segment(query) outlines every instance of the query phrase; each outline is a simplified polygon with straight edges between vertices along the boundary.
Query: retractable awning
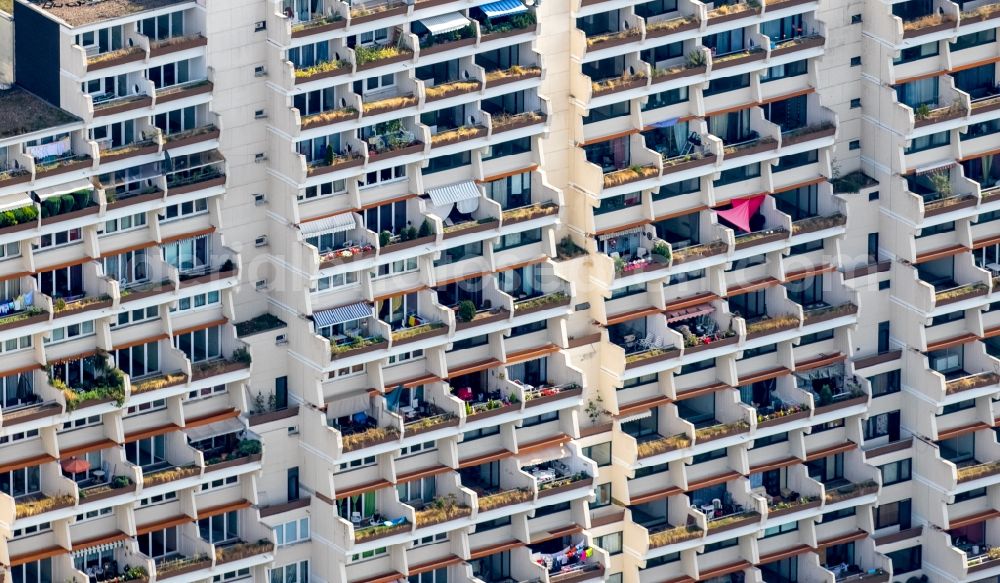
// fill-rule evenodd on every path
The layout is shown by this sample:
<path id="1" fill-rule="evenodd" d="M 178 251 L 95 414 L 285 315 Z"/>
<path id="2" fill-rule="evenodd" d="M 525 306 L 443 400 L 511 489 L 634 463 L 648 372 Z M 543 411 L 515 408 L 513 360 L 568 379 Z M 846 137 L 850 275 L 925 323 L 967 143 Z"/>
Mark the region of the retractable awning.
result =
<path id="1" fill-rule="evenodd" d="M 945 161 L 931 164 L 916 169 L 916 175 L 924 175 L 943 171 L 958 165 L 954 160 Z"/>
<path id="2" fill-rule="evenodd" d="M 647 410 L 628 416 L 620 418 L 619 421 L 621 423 L 625 423 L 642 419 L 652 416 L 652 411 L 648 409 Z"/>
<path id="3" fill-rule="evenodd" d="M 435 206 L 442 206 L 467 200 L 478 199 L 481 195 L 478 186 L 472 181 L 463 182 L 438 188 L 430 189 L 427 192 Z"/>
<path id="4" fill-rule="evenodd" d="M 684 320 L 711 313 L 715 310 L 711 305 L 706 304 L 683 309 L 670 311 L 666 313 L 666 322 L 670 323 Z"/>
<path id="5" fill-rule="evenodd" d="M 371 305 L 365 302 L 361 302 L 314 313 L 313 318 L 317 327 L 325 327 L 366 318 L 371 317 L 373 313 Z"/>
<path id="6" fill-rule="evenodd" d="M 435 35 L 443 34 L 461 29 L 469 25 L 471 21 L 460 13 L 447 13 L 442 15 L 420 19 L 419 22 L 426 27 L 430 34 Z"/>
<path id="7" fill-rule="evenodd" d="M 645 226 L 639 226 L 610 233 L 606 233 L 598 236 L 598 238 L 601 242 L 618 237 L 637 233 L 641 233 L 645 231 Z"/>
<path id="8" fill-rule="evenodd" d="M 501 0 L 479 6 L 479 9 L 483 11 L 486 17 L 493 18 L 511 15 L 528 11 L 527 7 L 522 4 L 519 0 Z"/>
<path id="9" fill-rule="evenodd" d="M 231 418 L 221 421 L 185 430 L 190 441 L 194 442 L 241 431 L 245 429 L 243 424 L 237 418 Z"/>
<path id="10" fill-rule="evenodd" d="M 356 226 L 355 219 L 353 213 L 344 213 L 318 220 L 301 223 L 299 226 L 300 231 L 304 234 L 326 233 L 331 232 L 335 233 L 353 230 Z"/>

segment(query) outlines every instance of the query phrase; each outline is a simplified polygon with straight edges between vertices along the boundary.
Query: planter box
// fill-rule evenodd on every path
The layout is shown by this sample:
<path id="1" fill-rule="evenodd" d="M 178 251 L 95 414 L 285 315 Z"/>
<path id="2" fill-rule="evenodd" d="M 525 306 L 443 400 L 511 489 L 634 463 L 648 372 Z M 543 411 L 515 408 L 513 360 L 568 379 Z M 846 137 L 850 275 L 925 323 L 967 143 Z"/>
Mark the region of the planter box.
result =
<path id="1" fill-rule="evenodd" d="M 578 396 L 582 395 L 583 387 L 578 387 L 576 388 L 563 390 L 556 394 L 538 397 L 525 401 L 525 408 L 530 408 L 554 401 Z"/>
<path id="2" fill-rule="evenodd" d="M 4 179 L 0 179 L 0 188 L 8 187 L 28 182 L 32 179 L 31 173 L 26 171 L 23 173 L 14 175 Z"/>
<path id="3" fill-rule="evenodd" d="M 619 92 L 645 86 L 648 80 L 646 77 L 637 77 L 615 86 L 596 88 L 592 88 L 592 97 L 596 97 Z"/>
<path id="4" fill-rule="evenodd" d="M 792 136 L 782 136 L 782 147 L 789 146 L 808 141 L 822 138 L 832 136 L 836 133 L 836 128 L 831 126 L 826 128 L 819 128 L 813 131 L 808 132 Z"/>
<path id="5" fill-rule="evenodd" d="M 63 407 L 57 403 L 52 402 L 28 406 L 24 408 L 11 411 L 5 411 L 3 414 L 3 422 L 4 426 L 10 426 L 43 418 L 58 414 L 63 413 Z"/>
<path id="6" fill-rule="evenodd" d="M 211 472 L 246 464 L 256 462 L 261 460 L 261 454 L 253 454 L 253 455 L 238 457 L 240 458 L 230 459 L 212 464 L 207 464 L 204 468 L 204 472 Z"/>
<path id="7" fill-rule="evenodd" d="M 373 535 L 368 536 L 361 540 L 357 539 L 357 535 L 355 535 L 355 543 L 358 544 L 387 537 L 404 532 L 409 532 L 413 526 L 409 522 L 392 527 Z"/>
<path id="8" fill-rule="evenodd" d="M 403 241 L 396 243 L 390 243 L 389 245 L 380 248 L 380 254 L 385 253 L 390 253 L 412 248 L 424 244 L 433 243 L 436 239 L 436 235 L 427 235 L 429 236 L 419 237 L 407 241 Z"/>
<path id="9" fill-rule="evenodd" d="M 781 332 L 793 329 L 800 327 L 798 323 L 791 322 L 789 323 L 772 329 L 753 332 L 748 332 L 746 336 L 746 340 L 754 339 Z"/>
<path id="10" fill-rule="evenodd" d="M 769 519 L 786 515 L 805 510 L 819 507 L 823 501 L 820 500 L 815 500 L 807 503 L 777 510 L 769 510 L 768 515 Z"/>
<path id="11" fill-rule="evenodd" d="M 396 441 L 400 439 L 400 435 L 397 433 L 382 436 L 382 437 L 368 441 L 360 442 L 349 447 L 345 442 L 343 445 L 343 452 L 351 452 L 360 450 L 393 441 Z"/>
<path id="12" fill-rule="evenodd" d="M 395 150 L 382 153 L 369 153 L 369 163 L 390 158 L 416 153 L 421 153 L 424 149 L 424 144 L 421 142 L 417 142 L 408 146 Z"/>
<path id="13" fill-rule="evenodd" d="M 766 56 L 766 52 L 762 49 L 756 49 L 748 53 L 737 57 L 733 57 L 720 62 L 713 62 L 713 70 L 720 70 L 739 65 L 763 60 Z"/>
<path id="14" fill-rule="evenodd" d="M 967 567 L 967 571 L 970 573 L 990 569 L 995 567 L 1000 566 L 1000 559 L 989 559 L 981 562 Z"/>
<path id="15" fill-rule="evenodd" d="M 176 187 L 168 187 L 167 195 L 177 195 L 184 194 L 218 186 L 224 186 L 226 179 L 225 175 L 203 181 Z"/>
<path id="16" fill-rule="evenodd" d="M 764 236 L 758 237 L 748 241 L 740 241 L 738 238 L 735 243 L 735 248 L 738 250 L 744 249 L 780 240 L 784 240 L 788 238 L 788 232 L 782 230 Z"/>
<path id="17" fill-rule="evenodd" d="M 344 160 L 335 160 L 333 164 L 329 165 L 315 166 L 307 168 L 307 176 L 311 177 L 314 176 L 321 175 L 344 169 L 363 165 L 365 160 L 363 156 L 359 156 Z"/>
<path id="18" fill-rule="evenodd" d="M 544 216 L 554 215 L 559 213 L 559 206 L 553 203 L 549 203 L 542 206 L 527 217 L 502 216 L 504 226 L 515 224 L 526 221 L 535 219 Z"/>
<path id="19" fill-rule="evenodd" d="M 663 163 L 663 174 L 665 175 L 676 172 L 680 172 L 688 169 L 707 165 L 714 164 L 716 160 L 716 156 L 713 154 L 704 156 L 701 158 L 693 158 L 672 164 Z"/>
<path id="20" fill-rule="evenodd" d="M 467 234 L 476 233 L 498 229 L 500 225 L 499 221 L 489 221 L 491 222 L 481 223 L 461 229 L 443 232 L 442 237 L 445 240 Z"/>
<path id="21" fill-rule="evenodd" d="M 87 73 L 103 69 L 144 60 L 146 57 L 146 52 L 140 49 L 129 52 L 116 57 L 111 58 L 92 63 L 88 62 L 86 67 Z"/>
<path id="22" fill-rule="evenodd" d="M 635 32 L 635 34 L 628 34 L 618 37 L 609 38 L 600 42 L 593 44 L 588 43 L 587 48 L 587 52 L 601 50 L 634 42 L 637 42 L 641 40 L 641 35 L 639 29 L 629 29 L 629 32 Z"/>
<path id="23" fill-rule="evenodd" d="M 432 45 L 432 46 L 420 49 L 420 56 L 424 56 L 444 52 L 463 47 L 474 45 L 476 42 L 476 37 L 471 37 L 469 38 L 461 39 L 456 41 Z"/>
<path id="24" fill-rule="evenodd" d="M 350 66 L 345 66 L 307 76 L 294 76 L 294 84 L 298 85 L 315 81 L 339 76 L 350 72 Z"/>
<path id="25" fill-rule="evenodd" d="M 914 128 L 918 128 L 934 124 L 961 118 L 965 117 L 969 113 L 963 109 L 954 112 L 950 111 L 940 115 L 919 119 L 915 118 L 914 124 Z"/>
<path id="26" fill-rule="evenodd" d="M 511 123 L 499 126 L 495 125 L 493 126 L 492 131 L 493 135 L 504 132 L 523 128 L 539 124 L 544 124 L 547 118 L 546 116 L 542 115 L 541 118 L 536 118 L 526 117 L 517 119 Z"/>
<path id="27" fill-rule="evenodd" d="M 152 144 L 135 150 L 123 153 L 117 153 L 113 152 L 107 153 L 101 153 L 100 160 L 102 164 L 124 159 L 152 154 L 158 152 L 159 148 L 158 144 Z"/>
<path id="28" fill-rule="evenodd" d="M 731 152 L 724 152 L 724 158 L 734 158 L 751 155 L 775 149 L 778 146 L 777 141 L 772 138 L 764 138 L 759 140 L 756 144 L 750 145 Z"/>
<path id="29" fill-rule="evenodd" d="M 72 304 L 68 304 L 65 309 L 53 313 L 53 320 L 71 315 L 107 308 L 112 306 L 113 300 L 109 299 L 104 301 L 96 302 L 87 305 L 83 307 L 74 308 Z"/>
<path id="30" fill-rule="evenodd" d="M 503 39 L 528 33 L 535 33 L 537 30 L 537 23 L 528 27 L 519 29 L 514 29 L 502 32 L 496 32 L 482 35 L 480 41 L 480 45 L 487 42 Z"/>
<path id="31" fill-rule="evenodd" d="M 207 45 L 207 38 L 199 35 L 176 43 L 160 46 L 150 46 L 150 58 L 154 58 L 163 55 L 190 49 Z"/>
<path id="32" fill-rule="evenodd" d="M 334 124 L 357 120 L 360 116 L 360 112 L 354 111 L 353 113 L 349 113 L 340 118 L 328 120 L 319 120 L 319 118 L 315 118 L 311 120 L 308 118 L 302 118 L 301 123 L 301 127 L 303 130 L 318 127 L 322 127 L 334 125 Z"/>
<path id="33" fill-rule="evenodd" d="M 331 353 L 331 359 L 336 360 L 340 358 L 364 354 L 384 349 L 388 347 L 388 341 L 384 341 L 378 343 L 366 346 L 361 348 L 349 350 L 339 353 Z"/>
<path id="34" fill-rule="evenodd" d="M 772 427 L 790 421 L 807 418 L 811 415 L 809 410 L 803 410 L 792 414 L 771 418 L 757 423 L 758 428 Z"/>
<path id="35" fill-rule="evenodd" d="M 207 559 L 205 560 L 196 562 L 186 566 L 172 570 L 164 574 L 157 572 L 156 576 L 157 580 L 170 578 L 188 574 L 200 570 L 210 568 L 212 564 L 212 559 Z"/>
<path id="36" fill-rule="evenodd" d="M 727 430 L 722 433 L 710 436 L 703 436 L 696 433 L 695 444 L 699 445 L 705 443 L 717 440 L 749 431 L 748 427 L 735 426 L 725 429 Z"/>
<path id="37" fill-rule="evenodd" d="M 823 46 L 825 42 L 825 37 L 817 36 L 804 39 L 796 43 L 789 46 L 779 47 L 771 50 L 770 58 L 776 57 L 802 50 Z"/>
<path id="38" fill-rule="evenodd" d="M 710 520 L 708 523 L 708 532 L 713 533 L 722 532 L 739 528 L 751 524 L 755 523 L 760 521 L 760 516 L 756 514 L 734 522 L 721 526 L 714 526 Z"/>
<path id="39" fill-rule="evenodd" d="M 392 341 L 393 347 L 401 346 L 404 345 L 421 340 L 447 335 L 449 331 L 448 326 L 443 326 L 418 334 L 414 336 L 401 339 L 393 339 Z"/>
<path id="40" fill-rule="evenodd" d="M 357 16 L 351 16 L 350 19 L 352 25 L 360 24 L 365 22 L 369 22 L 398 15 L 405 14 L 407 10 L 407 6 L 405 4 L 400 6 L 376 13 Z"/>
<path id="41" fill-rule="evenodd" d="M 321 259 L 320 265 L 320 269 L 323 269 L 335 266 L 354 262 L 355 261 L 367 258 L 375 254 L 374 250 L 369 250 L 347 257 L 339 256 L 335 256 L 329 259 Z"/>
<path id="42" fill-rule="evenodd" d="M 474 128 L 476 132 L 454 139 L 452 139 L 435 144 L 432 136 L 431 148 L 438 148 L 456 144 L 486 136 L 488 133 L 488 129 L 484 127 L 478 126 Z"/>
<path id="43" fill-rule="evenodd" d="M 817 0 L 767 0 L 767 6 L 770 11 L 792 7 L 816 1 Z"/>
<path id="44" fill-rule="evenodd" d="M 935 306 L 938 307 L 954 303 L 972 298 L 980 297 L 988 294 L 989 290 L 988 287 L 981 287 L 979 288 L 973 288 L 969 290 L 969 292 L 957 296 L 941 299 L 935 298 Z"/>
<path id="45" fill-rule="evenodd" d="M 984 100 L 978 103 L 974 102 L 971 105 L 973 113 L 977 114 L 995 111 L 1000 109 L 1000 97 L 995 96 L 989 100 Z"/>
<path id="46" fill-rule="evenodd" d="M 42 313 L 29 317 L 19 321 L 4 324 L 0 324 L 0 332 L 20 327 L 27 326 L 44 321 L 48 321 L 49 317 L 49 312 L 42 312 Z"/>
<path id="47" fill-rule="evenodd" d="M 679 265 L 687 262 L 724 254 L 728 252 L 728 245 L 720 245 L 722 246 L 709 247 L 705 247 L 703 251 L 699 252 L 682 255 L 678 255 L 677 253 L 672 254 L 672 265 Z"/>
<path id="48" fill-rule="evenodd" d="M 323 33 L 339 29 L 345 27 L 347 22 L 345 18 L 340 20 L 320 25 L 295 30 L 294 25 L 291 34 L 291 38 L 295 39 Z"/>
<path id="49" fill-rule="evenodd" d="M 85 216 L 96 214 L 99 210 L 99 205 L 95 204 L 87 208 L 77 210 L 41 219 L 41 224 L 43 227 L 78 218 Z"/>
<path id="50" fill-rule="evenodd" d="M 696 346 L 684 348 L 684 356 L 706 350 L 731 345 L 738 343 L 739 339 L 738 335 L 734 335 L 723 339 L 714 341 L 708 344 L 701 344 Z"/>
<path id="51" fill-rule="evenodd" d="M 467 322 L 456 320 L 456 331 L 463 330 L 485 324 L 508 319 L 509 313 L 506 309 L 501 309 L 491 315 Z"/>
<path id="52" fill-rule="evenodd" d="M 533 72 L 521 75 L 512 76 L 486 81 L 486 86 L 490 88 L 506 84 L 514 83 L 520 81 L 533 78 L 541 78 L 541 71 Z"/>
<path id="53" fill-rule="evenodd" d="M 152 201 L 162 199 L 164 193 L 158 190 L 154 192 L 145 194 L 130 196 L 126 198 L 107 203 L 107 210 L 117 209 Z"/>
<path id="54" fill-rule="evenodd" d="M 861 396 L 841 401 L 826 405 L 815 407 L 814 412 L 817 416 L 824 413 L 838 409 L 852 406 L 857 404 L 861 404 L 867 402 L 867 396 Z"/>
<path id="55" fill-rule="evenodd" d="M 192 381 L 200 380 L 224 374 L 238 370 L 249 368 L 249 363 L 237 362 L 228 362 L 224 366 L 203 370 L 192 369 Z"/>
<path id="56" fill-rule="evenodd" d="M 179 282 L 180 288 L 182 288 L 218 280 L 236 276 L 237 270 L 235 267 L 225 271 L 219 271 L 198 276 L 192 278 L 184 279 Z"/>
<path id="57" fill-rule="evenodd" d="M 104 398 L 90 399 L 86 400 L 78 401 L 75 407 L 75 410 L 80 410 L 86 408 L 104 404 L 114 402 L 116 399 L 109 397 Z"/>
<path id="58" fill-rule="evenodd" d="M 114 115 L 125 112 L 143 108 L 152 107 L 153 99 L 149 96 L 142 97 L 144 98 L 117 105 L 113 105 L 99 109 L 95 108 L 93 115 L 94 118 Z"/>
<path id="59" fill-rule="evenodd" d="M 570 304 L 571 298 L 567 296 L 563 299 L 558 301 L 554 301 L 544 304 L 522 309 L 518 309 L 516 303 L 514 314 L 516 316 L 526 315 L 541 311 L 567 306 Z"/>
<path id="60" fill-rule="evenodd" d="M 760 14 L 760 10 L 751 8 L 740 12 L 713 16 L 709 14 L 707 18 L 707 23 L 709 26 L 743 18 L 747 18 L 754 17 Z"/>
<path id="61" fill-rule="evenodd" d="M 625 365 L 625 370 L 627 370 L 675 358 L 679 357 L 681 352 L 679 349 L 672 349 L 660 354 L 629 362 L 627 361 Z"/>
<path id="62" fill-rule="evenodd" d="M 133 483 L 125 487 L 115 489 L 115 488 L 95 494 L 85 494 L 85 491 L 81 490 L 80 493 L 80 503 L 88 503 L 109 498 L 122 494 L 130 493 L 136 491 L 137 484 Z"/>
<path id="63" fill-rule="evenodd" d="M 542 498 L 554 495 L 558 493 L 581 488 L 591 488 L 593 481 L 592 476 L 584 479 L 559 486 L 538 491 L 538 498 Z"/>
<path id="64" fill-rule="evenodd" d="M 162 95 L 157 94 L 157 104 L 160 104 L 170 102 L 197 95 L 209 93 L 213 90 L 213 84 L 209 82 L 191 87 L 185 88 Z"/>
<path id="65" fill-rule="evenodd" d="M 53 176 L 88 168 L 92 166 L 92 159 L 88 156 L 87 158 L 54 168 L 46 170 L 43 170 L 36 165 L 36 180 L 45 177 Z"/>
<path id="66" fill-rule="evenodd" d="M 834 309 L 824 312 L 824 313 L 811 316 L 808 312 L 804 314 L 804 324 L 812 324 L 831 320 L 839 317 L 856 314 L 858 309 L 855 305 L 851 304 L 850 306 L 843 307 L 837 306 L 838 309 Z"/>
<path id="67" fill-rule="evenodd" d="M 803 219 L 792 224 L 793 229 L 791 234 L 796 235 L 811 233 L 827 229 L 846 225 L 847 217 L 839 214 L 831 217 L 816 217 L 815 219 L 834 219 L 831 225 L 824 225 L 822 220 L 813 220 L 814 218 Z"/>
<path id="68" fill-rule="evenodd" d="M 658 75 L 654 74 L 652 81 L 652 85 L 676 79 L 698 75 L 704 75 L 707 71 L 707 66 L 703 65 L 702 66 L 692 67 L 687 67 L 679 70 Z"/>
<path id="69" fill-rule="evenodd" d="M 446 421 L 431 426 L 423 427 L 408 427 L 404 426 L 404 432 L 403 430 L 404 437 L 414 436 L 444 428 L 457 427 L 459 423 L 459 418 L 455 417 Z"/>
<path id="70" fill-rule="evenodd" d="M 461 95 L 465 95 L 480 91 L 482 88 L 482 83 L 475 80 L 470 81 L 476 81 L 478 85 L 475 89 L 467 90 L 457 90 L 450 93 L 446 92 L 441 95 L 432 97 L 425 94 L 425 103 L 429 103 L 453 97 Z"/>
<path id="71" fill-rule="evenodd" d="M 663 28 L 650 30 L 648 23 L 647 25 L 646 38 L 648 39 L 661 37 L 697 29 L 699 28 L 700 23 L 696 18 L 690 21 L 671 29 Z"/>
<path id="72" fill-rule="evenodd" d="M 360 72 L 361 71 L 377 68 L 383 66 L 401 62 L 408 61 L 413 59 L 413 53 L 408 52 L 388 58 L 357 65 L 356 70 Z"/>
<path id="73" fill-rule="evenodd" d="M 956 22 L 947 20 L 935 25 L 923 27 L 918 29 L 904 30 L 903 37 L 905 39 L 917 37 L 953 28 L 956 26 Z"/>
<path id="74" fill-rule="evenodd" d="M 926 203 L 924 207 L 924 217 L 931 217 L 957 210 L 974 207 L 977 203 L 975 196 L 970 195 L 958 202 L 949 205 L 945 205 L 928 208 Z"/>
<path id="75" fill-rule="evenodd" d="M 467 422 L 475 421 L 495 417 L 519 408 L 520 403 L 514 403 L 494 409 L 480 412 L 474 412 L 470 414 L 467 413 Z"/>
<path id="76" fill-rule="evenodd" d="M 264 413 L 248 415 L 248 425 L 251 427 L 298 416 L 299 406 L 293 406 L 281 410 Z"/>
<path id="77" fill-rule="evenodd" d="M 233 553 L 230 557 L 225 554 L 226 547 L 222 547 L 222 553 L 216 558 L 216 565 L 219 565 L 245 559 L 249 557 L 271 552 L 275 549 L 272 544 L 260 544 L 244 548 L 244 554 L 239 554 Z"/>
<path id="78" fill-rule="evenodd" d="M 308 507 L 311 502 L 311 498 L 307 496 L 295 500 L 280 504 L 276 504 L 267 506 L 259 507 L 259 511 L 262 518 L 302 508 Z"/>
<path id="79" fill-rule="evenodd" d="M 177 386 L 184 385 L 187 383 L 187 375 L 182 375 L 180 379 L 169 382 L 161 386 L 154 388 L 142 389 L 137 387 L 141 385 L 144 379 L 139 379 L 132 384 L 132 395 L 143 394 L 159 390 L 170 388 Z"/>
<path id="80" fill-rule="evenodd" d="M 175 290 L 174 285 L 167 283 L 169 284 L 162 285 L 156 288 L 137 292 L 131 292 L 121 296 L 120 300 L 123 304 L 127 302 L 133 301 L 150 297 L 164 293 L 169 293 Z"/>

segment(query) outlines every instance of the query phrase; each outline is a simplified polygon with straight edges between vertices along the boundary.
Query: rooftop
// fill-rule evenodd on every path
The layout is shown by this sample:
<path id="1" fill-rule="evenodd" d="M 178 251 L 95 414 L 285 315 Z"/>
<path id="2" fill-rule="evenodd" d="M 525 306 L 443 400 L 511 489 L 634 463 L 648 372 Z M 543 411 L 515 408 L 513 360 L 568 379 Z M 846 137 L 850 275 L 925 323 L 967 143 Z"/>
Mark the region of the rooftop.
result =
<path id="1" fill-rule="evenodd" d="M 79 121 L 78 118 L 63 110 L 52 105 L 31 93 L 19 87 L 14 87 L 7 90 L 0 91 L 0 138 L 4 138 L 31 133 Z"/>
<path id="2" fill-rule="evenodd" d="M 61 0 L 51 1 L 28 0 L 28 2 L 62 20 L 71 26 L 82 26 L 106 20 L 114 19 L 149 10 L 157 9 L 176 4 L 180 4 L 190 0 Z"/>

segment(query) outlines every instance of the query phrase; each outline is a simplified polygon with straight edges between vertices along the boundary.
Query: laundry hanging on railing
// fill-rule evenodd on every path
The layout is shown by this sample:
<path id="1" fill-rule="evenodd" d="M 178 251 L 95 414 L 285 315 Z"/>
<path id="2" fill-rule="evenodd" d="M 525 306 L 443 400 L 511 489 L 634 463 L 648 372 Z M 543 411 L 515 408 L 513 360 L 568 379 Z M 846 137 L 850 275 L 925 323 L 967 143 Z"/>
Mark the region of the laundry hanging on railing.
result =
<path id="1" fill-rule="evenodd" d="M 0 303 L 0 315 L 5 315 L 7 314 L 21 311 L 33 306 L 33 292 L 28 292 L 13 299 L 6 300 Z"/>

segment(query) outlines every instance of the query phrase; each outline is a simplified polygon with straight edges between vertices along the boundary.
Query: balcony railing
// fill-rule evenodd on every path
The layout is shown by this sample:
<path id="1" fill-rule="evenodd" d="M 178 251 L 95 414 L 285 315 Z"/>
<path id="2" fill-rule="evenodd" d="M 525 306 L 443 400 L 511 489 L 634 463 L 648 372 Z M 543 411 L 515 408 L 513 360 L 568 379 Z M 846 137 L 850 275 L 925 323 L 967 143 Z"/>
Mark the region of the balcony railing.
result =
<path id="1" fill-rule="evenodd" d="M 161 579 L 183 575 L 199 570 L 209 568 L 212 564 L 212 558 L 206 554 L 199 554 L 189 557 L 174 557 L 162 560 L 156 564 L 156 573 L 157 579 Z"/>
<path id="2" fill-rule="evenodd" d="M 989 285 L 985 283 L 973 283 L 955 287 L 941 291 L 935 293 L 935 305 L 940 306 L 949 304 L 970 298 L 986 295 L 989 291 Z"/>
<path id="3" fill-rule="evenodd" d="M 366 337 L 358 336 L 337 340 L 331 339 L 330 344 L 332 357 L 336 358 L 371 350 L 375 350 L 379 348 L 384 347 L 387 343 L 385 338 L 379 335 Z"/>
<path id="4" fill-rule="evenodd" d="M 995 475 L 1000 473 L 1000 461 L 993 461 L 984 463 L 968 466 L 958 468 L 957 473 L 959 483 L 970 481 Z"/>
<path id="5" fill-rule="evenodd" d="M 453 494 L 447 495 L 449 496 L 436 498 L 424 508 L 416 511 L 415 516 L 415 522 L 417 529 L 470 516 L 473 510 L 468 506 L 459 503 L 457 497 Z"/>
<path id="6" fill-rule="evenodd" d="M 840 213 L 836 213 L 829 216 L 818 216 L 805 218 L 793 222 L 792 227 L 792 236 L 796 235 L 828 229 L 845 225 L 847 220 L 846 216 Z"/>
<path id="7" fill-rule="evenodd" d="M 343 432 L 342 438 L 343 450 L 347 452 L 358 450 L 395 440 L 399 438 L 399 432 L 397 427 L 372 427 L 359 432 L 349 433 Z"/>
<path id="8" fill-rule="evenodd" d="M 954 22 L 949 15 L 938 13 L 931 14 L 903 22 L 903 36 L 906 38 L 923 35 L 954 26 Z"/>
<path id="9" fill-rule="evenodd" d="M 534 496 L 533 492 L 529 489 L 525 488 L 517 488 L 509 490 L 482 494 L 478 496 L 478 508 L 480 512 L 488 511 L 505 506 L 526 502 L 532 500 Z"/>
<path id="10" fill-rule="evenodd" d="M 260 541 L 256 543 L 251 543 L 240 541 L 235 543 L 229 544 L 216 548 L 215 553 L 217 563 L 225 563 L 239 560 L 273 551 L 275 545 L 268 541 Z"/>
<path id="11" fill-rule="evenodd" d="M 989 372 L 977 373 L 946 381 L 945 386 L 946 394 L 953 394 L 981 387 L 1000 383 L 1000 374 Z"/>
<path id="12" fill-rule="evenodd" d="M 643 86 L 647 84 L 647 79 L 646 75 L 641 73 L 635 74 L 631 74 L 623 73 L 622 75 L 592 82 L 592 95 L 595 97 L 616 92 Z"/>
<path id="13" fill-rule="evenodd" d="M 825 495 L 825 500 L 826 504 L 834 504 L 849 499 L 871 494 L 877 492 L 878 488 L 878 484 L 872 480 L 859 483 L 850 483 L 831 489 L 826 490 Z"/>
<path id="14" fill-rule="evenodd" d="M 634 165 L 629 167 L 604 174 L 603 180 L 604 188 L 612 188 L 633 182 L 658 176 L 660 171 L 659 167 L 653 166 L 644 166 Z"/>
<path id="15" fill-rule="evenodd" d="M 988 20 L 993 18 L 1000 17 L 1000 4 L 990 3 L 971 10 L 961 12 L 960 17 L 960 23 L 963 25 Z"/>
<path id="16" fill-rule="evenodd" d="M 779 332 L 798 327 L 800 322 L 798 317 L 791 315 L 781 315 L 773 317 L 768 317 L 752 322 L 748 322 L 746 326 L 747 338 L 756 337 Z"/>
<path id="17" fill-rule="evenodd" d="M 695 525 L 691 524 L 686 526 L 669 527 L 664 530 L 649 533 L 649 548 L 655 548 L 699 538 L 703 535 L 703 531 Z"/>
<path id="18" fill-rule="evenodd" d="M 71 495 L 49 496 L 40 493 L 23 497 L 15 501 L 16 518 L 19 519 L 35 516 L 57 509 L 73 506 L 76 502 L 75 498 Z"/>
<path id="19" fill-rule="evenodd" d="M 698 443 L 702 443 L 748 431 L 750 427 L 749 422 L 745 420 L 739 420 L 735 422 L 719 424 L 701 428 L 695 430 L 696 440 Z"/>
<path id="20" fill-rule="evenodd" d="M 760 520 L 760 514 L 754 511 L 743 510 L 724 516 L 712 518 L 708 522 L 708 527 L 709 531 L 726 530 L 743 526 Z"/>
<path id="21" fill-rule="evenodd" d="M 672 436 L 662 437 L 637 443 L 637 452 L 638 458 L 644 458 L 691 446 L 691 439 L 685 434 L 677 434 Z"/>
<path id="22" fill-rule="evenodd" d="M 354 538 L 357 543 L 375 539 L 382 538 L 411 530 L 411 525 L 404 516 L 395 519 L 378 521 L 373 520 L 369 526 L 361 527 L 356 526 L 354 532 Z"/>

